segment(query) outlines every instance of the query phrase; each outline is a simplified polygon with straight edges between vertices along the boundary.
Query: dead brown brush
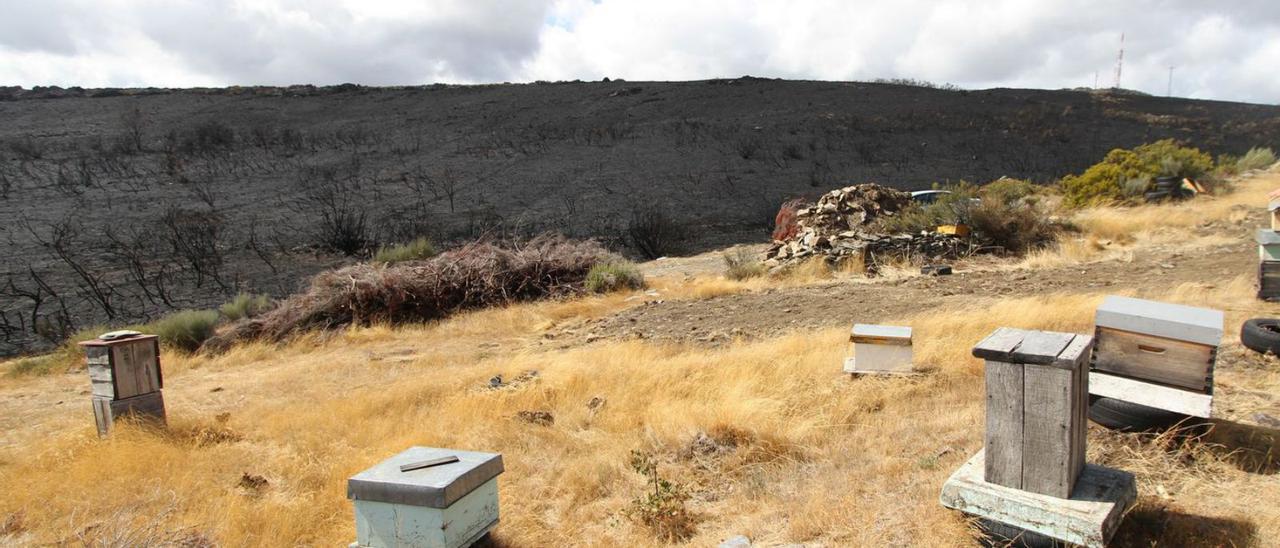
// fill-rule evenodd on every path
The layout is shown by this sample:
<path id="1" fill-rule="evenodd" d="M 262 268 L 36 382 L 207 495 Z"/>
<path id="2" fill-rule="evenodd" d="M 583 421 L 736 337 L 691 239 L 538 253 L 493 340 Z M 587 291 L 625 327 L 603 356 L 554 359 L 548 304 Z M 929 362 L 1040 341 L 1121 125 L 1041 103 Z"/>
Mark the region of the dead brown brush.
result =
<path id="1" fill-rule="evenodd" d="M 235 341 L 259 338 L 278 341 L 303 331 L 338 327 L 353 324 L 400 323 L 439 319 L 461 310 L 532 300 L 577 292 L 591 267 L 613 256 L 596 242 L 571 240 L 557 236 L 541 236 L 522 244 L 505 246 L 489 242 L 476 242 L 422 261 L 409 261 L 390 265 L 362 264 L 325 272 L 314 277 L 308 290 L 285 300 L 275 309 L 257 318 L 240 322 L 219 336 L 219 346 Z"/>

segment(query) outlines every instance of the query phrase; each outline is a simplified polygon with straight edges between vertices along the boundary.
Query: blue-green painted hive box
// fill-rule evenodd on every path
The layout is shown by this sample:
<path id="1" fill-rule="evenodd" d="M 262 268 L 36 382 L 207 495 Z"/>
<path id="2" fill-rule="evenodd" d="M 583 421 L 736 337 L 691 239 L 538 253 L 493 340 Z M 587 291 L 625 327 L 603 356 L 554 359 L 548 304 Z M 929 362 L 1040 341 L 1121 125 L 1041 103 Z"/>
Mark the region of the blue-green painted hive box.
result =
<path id="1" fill-rule="evenodd" d="M 1260 260 L 1265 261 L 1280 261 L 1280 233 L 1269 229 L 1258 229 L 1255 239 L 1259 245 Z"/>
<path id="2" fill-rule="evenodd" d="M 504 471 L 501 454 L 423 447 L 412 447 L 348 479 L 348 498 L 353 500 L 358 541 L 353 545 L 363 548 L 456 548 L 469 546 L 491 531 L 498 522 L 498 501 L 497 476 Z M 457 457 L 456 462 L 401 472 L 401 466 L 445 457 Z"/>

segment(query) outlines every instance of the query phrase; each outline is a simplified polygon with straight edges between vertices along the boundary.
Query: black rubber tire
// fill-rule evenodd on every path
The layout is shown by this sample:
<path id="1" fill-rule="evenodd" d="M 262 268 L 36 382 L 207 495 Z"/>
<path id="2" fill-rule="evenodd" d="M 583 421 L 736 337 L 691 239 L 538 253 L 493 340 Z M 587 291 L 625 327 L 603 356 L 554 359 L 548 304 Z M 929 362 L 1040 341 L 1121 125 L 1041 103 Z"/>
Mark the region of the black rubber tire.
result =
<path id="1" fill-rule="evenodd" d="M 1160 201 L 1170 197 L 1170 191 L 1158 191 L 1154 192 L 1148 192 L 1144 194 L 1145 201 L 1152 202 Z"/>
<path id="2" fill-rule="evenodd" d="M 1164 430 L 1188 418 L 1188 416 L 1178 413 L 1149 407 L 1106 397 L 1092 397 L 1088 413 L 1089 419 L 1098 424 L 1110 429 L 1125 432 L 1140 432 Z"/>
<path id="3" fill-rule="evenodd" d="M 982 545 L 992 547 L 1041 548 L 1053 548 L 1070 546 L 1067 544 L 1061 543 L 1049 537 L 1012 526 L 987 519 L 979 519 L 978 524 L 979 528 L 983 531 L 987 538 L 983 539 Z"/>
<path id="4" fill-rule="evenodd" d="M 1241 327 L 1240 337 L 1242 345 L 1252 350 L 1262 353 L 1271 353 L 1275 355 L 1280 355 L 1280 319 L 1264 318 L 1254 318 L 1244 322 Z"/>

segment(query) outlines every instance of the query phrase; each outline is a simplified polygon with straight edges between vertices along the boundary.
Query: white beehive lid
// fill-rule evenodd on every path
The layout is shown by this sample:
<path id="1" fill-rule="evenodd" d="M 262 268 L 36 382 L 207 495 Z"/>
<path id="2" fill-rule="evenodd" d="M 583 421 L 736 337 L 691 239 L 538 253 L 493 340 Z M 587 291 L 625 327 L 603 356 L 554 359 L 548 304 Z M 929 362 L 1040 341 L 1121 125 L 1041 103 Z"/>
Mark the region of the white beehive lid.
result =
<path id="1" fill-rule="evenodd" d="M 1261 228 L 1256 231 L 1255 241 L 1261 245 L 1271 245 L 1280 244 L 1280 232 L 1265 228 Z"/>
<path id="2" fill-rule="evenodd" d="M 1118 296 L 1107 296 L 1097 310 L 1095 320 L 1097 326 L 1214 346 L 1219 345 L 1223 334 L 1224 314 L 1217 310 Z"/>
<path id="3" fill-rule="evenodd" d="M 352 499 L 437 508 L 446 508 L 481 485 L 504 471 L 501 454 L 464 451 L 414 446 L 348 479 L 348 498 Z M 450 456 L 458 458 L 457 462 L 402 472 L 400 466 Z"/>
<path id="4" fill-rule="evenodd" d="M 851 341 L 855 343 L 901 345 L 911 345 L 912 328 L 904 326 L 876 325 L 871 324 L 854 324 L 851 333 Z"/>

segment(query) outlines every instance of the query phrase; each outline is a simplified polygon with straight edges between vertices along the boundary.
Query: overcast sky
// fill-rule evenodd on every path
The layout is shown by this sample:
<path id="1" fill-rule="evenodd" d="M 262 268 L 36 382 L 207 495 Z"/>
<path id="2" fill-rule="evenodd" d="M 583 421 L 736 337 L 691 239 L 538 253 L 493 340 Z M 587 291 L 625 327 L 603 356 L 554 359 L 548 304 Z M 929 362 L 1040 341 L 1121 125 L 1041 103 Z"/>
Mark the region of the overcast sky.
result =
<path id="1" fill-rule="evenodd" d="M 0 0 L 0 85 L 50 85 L 95 87 L 264 85 L 357 83 L 370 85 L 624 78 L 630 80 L 680 80 L 742 76 L 837 80 L 912 78 L 973 88 L 1004 87 L 1065 88 L 1113 85 L 1121 32 L 1126 36 L 1122 86 L 1164 96 L 1173 65 L 1173 95 L 1280 104 L 1280 0 L 1196 1 L 1137 1 L 1047 0 L 1043 1 L 657 0 Z"/>

